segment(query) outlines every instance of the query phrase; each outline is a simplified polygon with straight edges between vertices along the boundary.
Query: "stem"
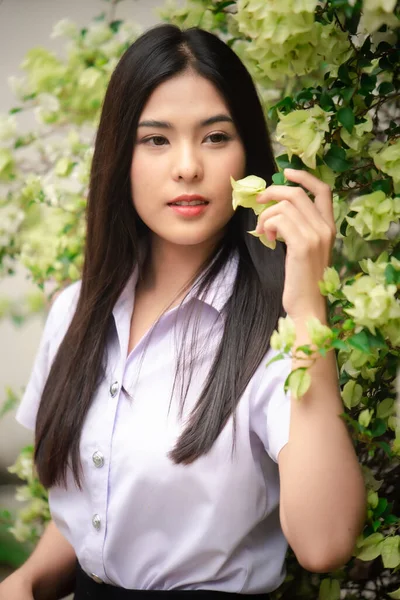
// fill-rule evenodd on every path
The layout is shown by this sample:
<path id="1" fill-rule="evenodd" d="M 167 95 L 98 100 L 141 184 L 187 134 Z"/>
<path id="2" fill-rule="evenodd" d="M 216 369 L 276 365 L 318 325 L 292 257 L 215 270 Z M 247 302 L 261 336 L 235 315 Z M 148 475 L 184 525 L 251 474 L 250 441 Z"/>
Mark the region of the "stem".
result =
<path id="1" fill-rule="evenodd" d="M 111 0 L 109 12 L 107 19 L 108 24 L 109 24 L 115 20 L 116 6 L 118 4 L 119 0 Z"/>

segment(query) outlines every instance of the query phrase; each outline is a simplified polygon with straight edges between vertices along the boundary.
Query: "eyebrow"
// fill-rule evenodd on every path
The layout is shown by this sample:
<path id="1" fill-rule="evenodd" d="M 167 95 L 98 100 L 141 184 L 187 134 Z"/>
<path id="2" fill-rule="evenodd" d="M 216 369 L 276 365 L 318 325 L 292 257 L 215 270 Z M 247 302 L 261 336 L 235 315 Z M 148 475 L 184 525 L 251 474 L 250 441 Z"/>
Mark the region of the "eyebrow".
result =
<path id="1" fill-rule="evenodd" d="M 233 123 L 233 119 L 229 116 L 225 114 L 218 114 L 202 121 L 198 124 L 202 127 L 213 125 L 213 124 L 222 122 Z M 150 120 L 141 121 L 138 125 L 138 127 L 163 128 L 164 129 L 173 129 L 172 123 L 166 121 Z"/>

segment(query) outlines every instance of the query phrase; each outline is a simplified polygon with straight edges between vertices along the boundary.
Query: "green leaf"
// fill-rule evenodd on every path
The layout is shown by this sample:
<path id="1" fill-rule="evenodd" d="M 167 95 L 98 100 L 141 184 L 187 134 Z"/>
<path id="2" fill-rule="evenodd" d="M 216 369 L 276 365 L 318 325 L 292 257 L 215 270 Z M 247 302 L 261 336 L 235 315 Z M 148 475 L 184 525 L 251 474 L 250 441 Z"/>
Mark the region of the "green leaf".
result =
<path id="1" fill-rule="evenodd" d="M 319 101 L 319 103 L 322 109 L 326 111 L 335 110 L 335 105 L 332 98 L 324 91 L 321 95 Z"/>
<path id="2" fill-rule="evenodd" d="M 272 176 L 272 180 L 274 184 L 280 185 L 284 185 L 285 181 L 285 177 L 283 173 L 281 172 L 277 173 L 274 173 Z"/>
<path id="3" fill-rule="evenodd" d="M 312 355 L 313 351 L 311 349 L 308 345 L 304 345 L 296 348 L 296 352 L 302 352 L 308 356 Z"/>
<path id="4" fill-rule="evenodd" d="M 375 88 L 377 81 L 377 77 L 378 76 L 364 73 L 361 76 L 360 85 L 361 89 L 366 91 L 365 92 L 367 93 L 372 92 Z"/>
<path id="5" fill-rule="evenodd" d="M 378 348 L 378 349 L 382 349 L 387 348 L 387 345 L 385 340 L 383 336 L 379 330 L 376 330 L 376 334 L 374 336 L 368 329 L 364 329 L 364 331 L 368 339 L 368 342 L 371 349 Z"/>
<path id="6" fill-rule="evenodd" d="M 374 522 L 373 520 L 372 527 L 374 531 L 376 531 L 380 528 L 381 524 L 382 524 L 380 520 L 375 520 Z"/>
<path id="7" fill-rule="evenodd" d="M 15 107 L 11 109 L 10 108 L 9 113 L 10 115 L 15 114 L 22 111 L 24 109 L 20 107 Z"/>
<path id="8" fill-rule="evenodd" d="M 377 518 L 381 516 L 385 511 L 388 505 L 388 502 L 386 498 L 379 498 L 378 504 L 374 511 L 374 517 Z"/>
<path id="9" fill-rule="evenodd" d="M 338 579 L 323 579 L 320 586 L 318 600 L 340 600 L 340 585 Z"/>
<path id="10" fill-rule="evenodd" d="M 354 87 L 345 87 L 347 88 L 342 88 L 339 92 L 340 95 L 346 103 L 349 103 L 354 93 L 355 89 Z"/>
<path id="11" fill-rule="evenodd" d="M 386 538 L 382 543 L 382 547 L 381 552 L 383 564 L 385 568 L 389 569 L 393 569 L 397 568 L 400 564 L 400 536 L 397 535 Z"/>
<path id="12" fill-rule="evenodd" d="M 387 442 L 382 441 L 378 441 L 377 444 L 387 455 L 390 458 L 392 458 L 393 454 L 392 453 L 391 448 Z"/>
<path id="13" fill-rule="evenodd" d="M 367 561 L 373 560 L 377 558 L 381 553 L 381 545 L 385 537 L 380 533 L 374 533 L 365 539 L 364 539 L 359 546 L 356 555 L 360 560 Z"/>
<path id="14" fill-rule="evenodd" d="M 291 164 L 287 154 L 285 154 L 278 156 L 275 160 L 279 167 L 283 169 L 286 168 L 290 168 Z"/>
<path id="15" fill-rule="evenodd" d="M 351 165 L 351 163 L 347 161 L 333 157 L 328 152 L 326 156 L 325 154 L 324 160 L 325 164 L 329 167 L 335 172 L 340 173 L 342 173 L 349 169 Z"/>
<path id="16" fill-rule="evenodd" d="M 311 377 L 306 368 L 304 367 L 300 367 L 291 372 L 287 378 L 284 385 L 285 393 L 289 390 L 293 398 L 297 399 L 304 395 L 310 387 L 311 381 Z"/>
<path id="17" fill-rule="evenodd" d="M 385 96 L 389 94 L 394 91 L 395 91 L 395 89 L 394 85 L 390 82 L 383 82 L 379 85 L 378 90 L 379 94 Z"/>
<path id="18" fill-rule="evenodd" d="M 279 353 L 270 360 L 269 360 L 265 366 L 267 367 L 271 364 L 279 360 L 283 359 L 285 355 L 283 353 Z"/>
<path id="19" fill-rule="evenodd" d="M 110 23 L 109 26 L 115 34 L 116 33 L 118 32 L 120 27 L 123 22 L 123 20 L 115 20 Z"/>
<path id="20" fill-rule="evenodd" d="M 384 420 L 380 419 L 375 419 L 371 428 L 371 432 L 373 437 L 378 437 L 382 435 L 386 432 L 387 428 L 386 422 Z"/>
<path id="21" fill-rule="evenodd" d="M 389 195 L 391 191 L 391 180 L 389 179 L 381 179 L 373 182 L 371 185 L 373 191 L 382 191 L 387 195 Z"/>
<path id="22" fill-rule="evenodd" d="M 355 348 L 364 352 L 369 353 L 370 351 L 370 346 L 367 334 L 364 329 L 362 331 L 358 333 L 353 335 L 347 339 L 348 344 Z"/>
<path id="23" fill-rule="evenodd" d="M 388 285 L 390 284 L 394 284 L 396 285 L 400 284 L 400 271 L 396 270 L 394 266 L 392 264 L 388 264 L 385 269 L 385 280 Z"/>
<path id="24" fill-rule="evenodd" d="M 303 103 L 309 101 L 313 99 L 313 94 L 310 89 L 302 89 L 295 97 L 296 102 L 301 103 Z"/>
<path id="25" fill-rule="evenodd" d="M 352 81 L 349 75 L 349 70 L 347 66 L 348 65 L 341 65 L 339 68 L 338 72 L 338 76 L 341 81 L 348 85 L 352 85 Z"/>
<path id="26" fill-rule="evenodd" d="M 352 133 L 355 123 L 355 116 L 352 109 L 349 107 L 341 107 L 337 113 L 337 118 L 340 123 L 344 126 L 349 133 Z"/>
<path id="27" fill-rule="evenodd" d="M 387 594 L 391 599 L 396 600 L 400 600 L 400 586 L 398 589 L 392 592 L 387 592 Z"/>
<path id="28" fill-rule="evenodd" d="M 343 341 L 339 339 L 336 339 L 332 341 L 331 344 L 335 349 L 342 350 L 346 350 L 347 348 L 347 344 Z"/>
<path id="29" fill-rule="evenodd" d="M 7 393 L 6 400 L 5 400 L 0 408 L 0 418 L 2 417 L 8 412 L 14 409 L 17 405 L 19 401 L 19 399 L 16 395 L 12 390 L 11 388 L 6 388 L 6 395 Z"/>
<path id="30" fill-rule="evenodd" d="M 384 419 L 392 415 L 395 401 L 394 398 L 388 398 L 390 397 L 386 398 L 378 404 L 376 413 L 378 418 L 380 419 Z"/>

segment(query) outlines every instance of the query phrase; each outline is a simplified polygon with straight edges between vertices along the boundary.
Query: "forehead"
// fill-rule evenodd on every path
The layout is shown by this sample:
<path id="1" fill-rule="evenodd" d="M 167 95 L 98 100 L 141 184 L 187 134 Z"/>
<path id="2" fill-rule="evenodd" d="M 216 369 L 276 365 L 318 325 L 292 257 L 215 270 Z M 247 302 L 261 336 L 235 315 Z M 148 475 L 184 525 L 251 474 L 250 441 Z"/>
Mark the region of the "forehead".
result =
<path id="1" fill-rule="evenodd" d="M 146 104 L 141 114 L 141 118 L 164 118 L 170 120 L 179 116 L 179 119 L 186 118 L 191 118 L 198 119 L 210 116 L 210 113 L 224 113 L 231 114 L 223 97 L 214 85 L 207 79 L 193 72 L 186 72 L 173 77 L 162 83 L 153 91 Z"/>

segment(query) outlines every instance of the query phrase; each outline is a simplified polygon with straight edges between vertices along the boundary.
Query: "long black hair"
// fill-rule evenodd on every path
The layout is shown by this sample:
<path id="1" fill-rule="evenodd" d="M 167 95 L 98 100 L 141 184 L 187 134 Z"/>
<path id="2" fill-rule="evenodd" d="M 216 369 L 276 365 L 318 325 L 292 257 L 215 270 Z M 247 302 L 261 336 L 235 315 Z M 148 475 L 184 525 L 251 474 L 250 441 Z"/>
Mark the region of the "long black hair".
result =
<path id="1" fill-rule="evenodd" d="M 262 177 L 270 184 L 276 168 L 262 108 L 252 79 L 237 55 L 223 42 L 212 34 L 197 28 L 181 31 L 178 27 L 166 24 L 148 30 L 127 49 L 113 72 L 105 97 L 95 144 L 87 207 L 87 233 L 82 280 L 77 307 L 67 332 L 57 352 L 44 388 L 37 416 L 35 442 L 35 462 L 40 480 L 47 487 L 66 482 L 67 468 L 71 466 L 76 484 L 81 487 L 81 469 L 79 443 L 83 424 L 95 391 L 103 376 L 107 334 L 114 306 L 135 266 L 141 269 L 140 252 L 141 242 L 150 233 L 136 212 L 131 198 L 130 169 L 138 120 L 150 95 L 159 84 L 189 69 L 206 78 L 214 85 L 226 102 L 245 149 L 246 173 Z M 224 308 L 226 317 L 223 335 L 207 380 L 189 421 L 170 456 L 177 463 L 190 463 L 209 450 L 235 409 L 244 390 L 268 349 L 270 336 L 282 314 L 285 248 L 279 242 L 275 251 L 271 251 L 246 232 L 255 228 L 256 218 L 251 210 L 238 208 L 228 225 L 225 235 L 209 258 L 199 291 L 205 290 L 235 252 L 239 257 L 237 274 L 232 294 Z"/>

